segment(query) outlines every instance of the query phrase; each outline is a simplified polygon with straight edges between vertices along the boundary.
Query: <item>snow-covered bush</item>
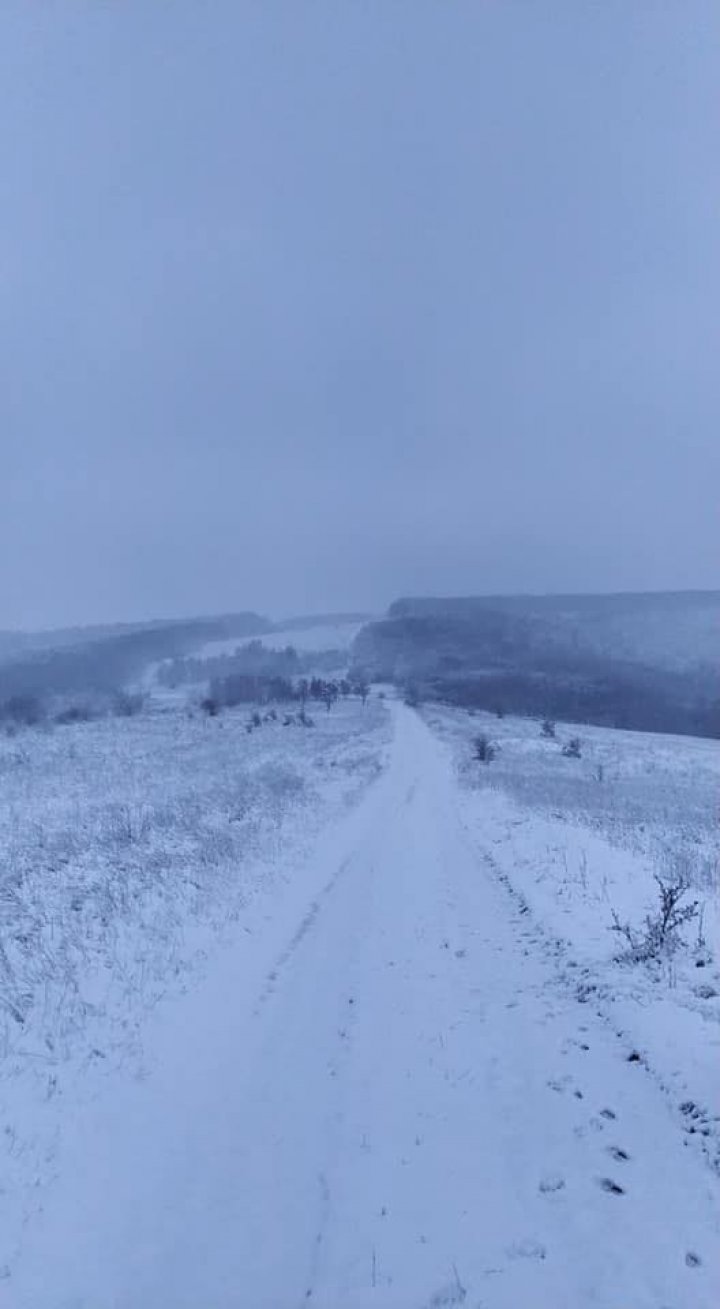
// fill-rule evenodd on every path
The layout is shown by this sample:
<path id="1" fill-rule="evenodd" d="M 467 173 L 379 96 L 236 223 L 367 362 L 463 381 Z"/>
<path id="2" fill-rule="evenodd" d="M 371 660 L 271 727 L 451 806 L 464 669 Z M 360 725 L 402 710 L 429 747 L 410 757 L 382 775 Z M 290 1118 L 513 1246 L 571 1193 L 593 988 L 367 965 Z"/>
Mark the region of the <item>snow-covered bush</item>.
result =
<path id="1" fill-rule="evenodd" d="M 654 879 L 658 889 L 658 902 L 653 912 L 647 914 L 641 927 L 637 928 L 626 922 L 622 923 L 614 910 L 611 930 L 620 935 L 626 944 L 619 958 L 633 962 L 646 962 L 655 961 L 673 954 L 684 944 L 682 929 L 699 916 L 699 902 L 695 900 L 683 903 L 690 889 L 690 883 L 686 870 L 681 867 L 675 871 L 671 878 L 664 879 L 657 873 Z"/>

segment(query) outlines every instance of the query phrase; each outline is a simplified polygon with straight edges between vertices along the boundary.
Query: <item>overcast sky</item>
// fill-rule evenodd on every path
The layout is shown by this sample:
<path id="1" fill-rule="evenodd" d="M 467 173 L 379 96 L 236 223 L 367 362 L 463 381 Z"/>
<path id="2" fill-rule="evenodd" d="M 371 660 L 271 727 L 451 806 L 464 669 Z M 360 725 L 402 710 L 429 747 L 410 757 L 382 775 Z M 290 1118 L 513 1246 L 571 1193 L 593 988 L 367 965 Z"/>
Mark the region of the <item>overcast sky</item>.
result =
<path id="1" fill-rule="evenodd" d="M 0 360 L 0 628 L 256 608 L 275 614 L 341 608 L 378 610 L 398 594 L 713 587 L 720 585 L 720 411 L 718 308 L 720 304 L 720 5 L 692 0 L 247 0 L 5 0 L 0 15 Z"/>

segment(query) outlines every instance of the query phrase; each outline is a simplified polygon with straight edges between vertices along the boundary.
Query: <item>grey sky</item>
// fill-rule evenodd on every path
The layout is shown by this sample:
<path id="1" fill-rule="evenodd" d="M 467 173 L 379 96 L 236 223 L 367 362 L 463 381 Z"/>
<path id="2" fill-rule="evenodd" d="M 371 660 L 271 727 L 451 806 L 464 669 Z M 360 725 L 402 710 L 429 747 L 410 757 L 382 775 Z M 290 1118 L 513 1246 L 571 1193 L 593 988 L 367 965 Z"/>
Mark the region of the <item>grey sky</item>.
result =
<path id="1" fill-rule="evenodd" d="M 1 339 L 0 628 L 256 607 L 271 612 L 382 606 L 398 593 L 717 587 L 720 550 L 720 405 L 717 372 L 720 289 L 720 9 L 715 1 L 437 0 L 115 0 L 7 3 L 0 12 L 0 217 Z"/>

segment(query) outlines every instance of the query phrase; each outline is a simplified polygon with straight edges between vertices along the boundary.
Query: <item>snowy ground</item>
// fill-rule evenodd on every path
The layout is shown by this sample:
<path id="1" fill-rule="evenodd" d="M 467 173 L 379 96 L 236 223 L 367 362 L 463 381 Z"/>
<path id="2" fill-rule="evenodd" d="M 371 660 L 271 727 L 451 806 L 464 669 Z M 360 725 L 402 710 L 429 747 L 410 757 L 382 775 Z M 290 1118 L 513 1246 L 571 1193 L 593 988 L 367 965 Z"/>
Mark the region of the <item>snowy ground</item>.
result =
<path id="1" fill-rule="evenodd" d="M 380 772 L 388 734 L 387 714 L 379 702 L 347 701 L 316 715 L 313 729 L 272 721 L 248 734 L 249 711 L 231 711 L 214 721 L 179 710 L 22 733 L 14 738 L 0 737 L 0 1196 L 0 1274 L 10 1268 L 23 1223 L 42 1200 L 42 1186 L 52 1172 L 68 1104 L 82 1099 L 94 1076 L 115 1075 L 120 1066 L 139 1072 L 145 1059 L 144 1023 L 158 1001 L 189 986 L 224 935 L 247 931 L 250 909 L 278 894 L 324 825 L 344 812 Z"/>
<path id="2" fill-rule="evenodd" d="M 543 739 L 537 722 L 427 707 L 424 717 L 451 746 L 464 799 L 463 818 L 479 852 L 516 893 L 547 940 L 555 945 L 568 985 L 594 1007 L 599 1007 L 630 1047 L 638 1051 L 667 1093 L 685 1129 L 716 1167 L 720 1167 L 720 848 L 717 811 L 720 798 L 720 745 L 713 741 L 557 725 L 557 740 Z M 670 877 L 684 870 L 693 884 L 686 900 L 697 899 L 702 914 L 685 930 L 686 947 L 647 965 L 616 962 L 624 942 L 611 930 L 614 910 L 621 921 L 640 927 L 647 913 L 655 914 L 659 892 L 653 874 Z M 485 733 L 499 749 L 495 760 L 487 766 L 473 760 L 473 739 Z M 561 745 L 575 734 L 582 738 L 582 758 L 563 758 Z"/>
<path id="3" fill-rule="evenodd" d="M 332 623 L 312 624 L 306 627 L 295 627 L 262 634 L 258 638 L 267 649 L 282 650 L 291 645 L 301 654 L 335 651 L 348 652 L 363 623 L 355 620 L 349 621 L 340 620 Z M 238 647 L 248 643 L 248 641 L 234 638 L 229 640 L 209 642 L 198 652 L 198 657 L 205 658 L 234 653 Z"/>
<path id="4" fill-rule="evenodd" d="M 110 1076 L 96 1063 L 92 1103 L 69 1096 L 56 1176 L 0 1289 L 0 1305 L 22 1309 L 296 1309 L 307 1302 L 325 1309 L 433 1309 L 465 1303 L 470 1309 L 621 1309 L 708 1309 L 716 1304 L 720 1273 L 718 1178 L 684 1135 L 665 1094 L 598 1007 L 567 984 L 571 961 L 510 892 L 493 852 L 498 831 L 493 792 L 462 793 L 453 770 L 452 750 L 412 710 L 393 704 L 393 750 L 385 773 L 344 818 L 321 833 L 311 858 L 301 858 L 270 899 L 253 900 L 194 983 L 155 1009 L 144 1026 L 144 1065 Z"/>

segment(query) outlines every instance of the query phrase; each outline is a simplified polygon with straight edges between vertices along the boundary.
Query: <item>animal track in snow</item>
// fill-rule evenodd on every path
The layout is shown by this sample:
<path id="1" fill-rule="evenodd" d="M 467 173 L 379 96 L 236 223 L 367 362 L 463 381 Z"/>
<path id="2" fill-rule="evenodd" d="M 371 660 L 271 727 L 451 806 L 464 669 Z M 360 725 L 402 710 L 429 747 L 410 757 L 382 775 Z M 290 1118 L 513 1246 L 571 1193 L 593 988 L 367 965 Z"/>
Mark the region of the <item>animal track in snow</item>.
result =
<path id="1" fill-rule="evenodd" d="M 607 1193 L 615 1195 L 625 1195 L 625 1189 L 611 1178 L 604 1177 L 598 1179 L 598 1185 Z"/>
<path id="2" fill-rule="evenodd" d="M 539 1189 L 542 1194 L 551 1194 L 559 1192 L 565 1188 L 565 1179 L 557 1175 L 549 1175 L 541 1180 L 539 1184 Z"/>
<path id="3" fill-rule="evenodd" d="M 508 1256 L 513 1259 L 524 1259 L 545 1260 L 547 1253 L 545 1246 L 531 1239 L 526 1239 L 514 1243 L 506 1249 Z"/>
<path id="4" fill-rule="evenodd" d="M 616 1146 L 608 1146 L 608 1152 L 616 1161 L 623 1162 L 629 1162 L 630 1158 L 629 1154 L 621 1148 Z"/>

